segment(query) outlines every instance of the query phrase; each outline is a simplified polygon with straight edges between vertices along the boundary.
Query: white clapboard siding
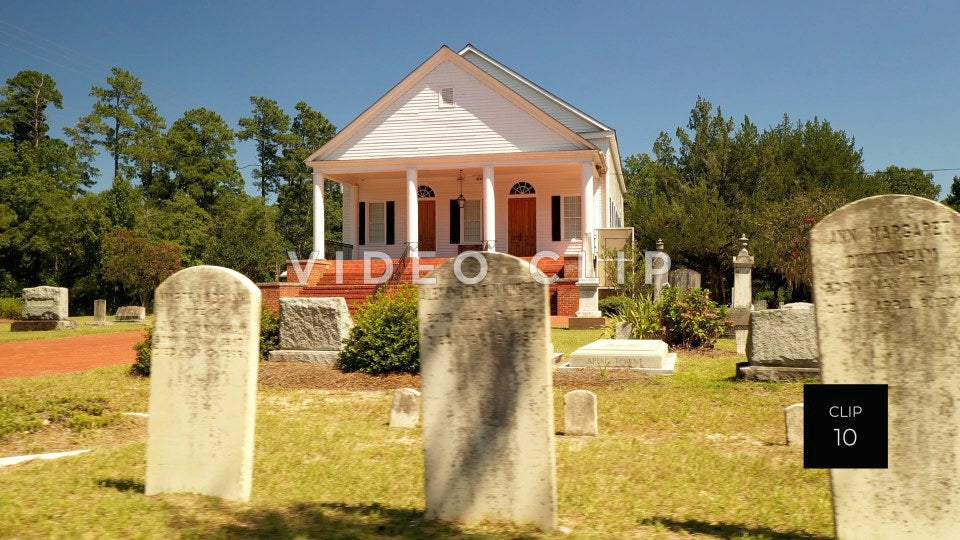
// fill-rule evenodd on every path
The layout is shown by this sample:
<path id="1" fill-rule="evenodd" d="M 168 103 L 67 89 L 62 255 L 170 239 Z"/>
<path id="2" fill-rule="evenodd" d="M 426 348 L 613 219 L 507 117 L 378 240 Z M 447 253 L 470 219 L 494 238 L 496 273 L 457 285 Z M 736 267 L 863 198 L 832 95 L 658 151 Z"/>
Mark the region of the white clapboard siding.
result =
<path id="1" fill-rule="evenodd" d="M 565 150 L 581 148 L 474 76 L 449 60 L 444 61 L 413 84 L 409 90 L 323 159 L 329 160 L 361 159 Z M 439 91 L 448 87 L 453 87 L 455 106 L 440 106 Z"/>
<path id="2" fill-rule="evenodd" d="M 590 123 L 581 116 L 574 113 L 554 100 L 546 96 L 541 92 L 477 54 L 468 50 L 461 56 L 501 82 L 519 94 L 527 100 L 562 123 L 574 132 L 580 133 L 593 132 L 602 129 L 596 124 Z"/>

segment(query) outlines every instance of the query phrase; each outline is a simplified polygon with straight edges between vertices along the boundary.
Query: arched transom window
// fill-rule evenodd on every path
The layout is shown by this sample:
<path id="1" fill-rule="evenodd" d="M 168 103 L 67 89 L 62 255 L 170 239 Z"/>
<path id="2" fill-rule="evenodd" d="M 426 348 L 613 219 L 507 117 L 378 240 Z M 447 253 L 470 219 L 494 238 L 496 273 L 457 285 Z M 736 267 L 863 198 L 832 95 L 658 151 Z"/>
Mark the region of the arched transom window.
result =
<path id="1" fill-rule="evenodd" d="M 434 191 L 431 187 L 424 185 L 419 185 L 417 193 L 418 198 L 435 198 L 436 196 Z"/>
<path id="2" fill-rule="evenodd" d="M 513 185 L 510 191 L 510 195 L 518 195 L 535 194 L 535 190 L 533 186 L 529 183 L 525 181 L 520 181 Z"/>

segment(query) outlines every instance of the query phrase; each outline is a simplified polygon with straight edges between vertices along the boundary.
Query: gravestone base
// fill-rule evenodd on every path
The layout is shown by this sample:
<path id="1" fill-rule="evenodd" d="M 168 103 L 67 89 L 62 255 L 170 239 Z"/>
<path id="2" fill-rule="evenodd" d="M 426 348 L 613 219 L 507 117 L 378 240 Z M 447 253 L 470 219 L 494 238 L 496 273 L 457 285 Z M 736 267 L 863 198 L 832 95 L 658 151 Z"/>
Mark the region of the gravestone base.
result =
<path id="1" fill-rule="evenodd" d="M 581 369 L 585 368 L 616 369 L 627 369 L 665 375 L 673 374 L 676 360 L 676 354 L 668 352 L 667 344 L 660 340 L 629 340 L 601 339 L 588 344 L 571 353 L 569 362 L 562 365 L 559 369 Z"/>
<path id="2" fill-rule="evenodd" d="M 90 321 L 85 323 L 83 323 L 87 326 L 106 326 L 111 325 L 114 323 L 107 321 Z"/>
<path id="3" fill-rule="evenodd" d="M 28 331 L 47 331 L 58 330 L 75 329 L 78 327 L 77 322 L 68 320 L 27 320 L 23 321 L 15 321 L 11 323 L 11 332 Z"/>
<path id="4" fill-rule="evenodd" d="M 294 362 L 321 365 L 335 365 L 341 351 L 292 350 L 275 350 L 269 352 L 269 361 L 282 362 Z"/>
<path id="5" fill-rule="evenodd" d="M 748 362 L 741 362 L 737 364 L 737 378 L 745 380 L 767 382 L 782 382 L 804 380 L 819 380 L 821 375 L 820 368 L 785 366 L 768 366 L 752 365 Z"/>
<path id="6" fill-rule="evenodd" d="M 568 329 L 575 330 L 600 328 L 605 325 L 605 319 L 602 317 L 569 317 Z"/>

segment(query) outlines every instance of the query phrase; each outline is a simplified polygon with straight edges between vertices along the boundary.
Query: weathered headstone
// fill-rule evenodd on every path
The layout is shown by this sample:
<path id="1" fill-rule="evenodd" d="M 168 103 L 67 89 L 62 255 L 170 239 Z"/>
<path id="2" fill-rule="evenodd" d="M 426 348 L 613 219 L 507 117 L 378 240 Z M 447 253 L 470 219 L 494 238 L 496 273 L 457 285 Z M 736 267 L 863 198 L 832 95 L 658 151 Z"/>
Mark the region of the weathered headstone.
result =
<path id="1" fill-rule="evenodd" d="M 420 409 L 421 393 L 415 389 L 409 388 L 402 388 L 395 391 L 391 412 L 389 426 L 400 428 L 413 428 L 417 427 L 420 417 Z"/>
<path id="2" fill-rule="evenodd" d="M 118 322 L 143 323 L 146 321 L 146 308 L 142 306 L 122 306 L 118 308 L 115 317 L 115 321 Z"/>
<path id="3" fill-rule="evenodd" d="M 769 309 L 769 300 L 759 300 L 753 302 L 753 310 L 756 311 L 766 310 Z"/>
<path id="4" fill-rule="evenodd" d="M 797 403 L 784 408 L 784 412 L 787 446 L 802 446 L 804 441 L 804 403 Z"/>
<path id="5" fill-rule="evenodd" d="M 676 268 L 668 272 L 667 277 L 667 281 L 671 287 L 677 288 L 685 290 L 701 288 L 701 274 L 693 269 L 685 268 Z"/>
<path id="6" fill-rule="evenodd" d="M 570 355 L 570 360 L 560 367 L 564 369 L 597 368 L 603 369 L 610 368 L 625 368 L 657 374 L 669 375 L 673 374 L 676 360 L 676 353 L 669 353 L 667 344 L 661 340 L 613 339 L 600 339 L 583 346 L 574 351 Z"/>
<path id="7" fill-rule="evenodd" d="M 749 319 L 753 300 L 752 295 L 752 269 L 755 257 L 750 256 L 746 246 L 748 242 L 746 235 L 742 235 L 740 239 L 741 249 L 737 256 L 733 257 L 734 275 L 732 314 L 735 321 L 735 330 L 736 350 L 737 354 L 746 354 L 747 340 L 749 328 Z"/>
<path id="8" fill-rule="evenodd" d="M 110 325 L 111 323 L 106 320 L 106 299 L 98 299 L 94 301 L 94 320 L 86 323 L 87 325 L 96 326 Z"/>
<path id="9" fill-rule="evenodd" d="M 353 325 L 345 299 L 341 297 L 294 297 L 280 299 L 280 348 L 269 353 L 269 360 L 334 365 L 342 349 L 342 341 L 348 334 Z"/>
<path id="10" fill-rule="evenodd" d="M 470 523 L 488 520 L 533 524 L 550 529 L 556 526 L 556 491 L 552 367 L 548 361 L 549 320 L 547 284 L 534 279 L 527 261 L 502 253 L 474 252 L 443 263 L 431 275 L 437 282 L 420 284 L 419 316 L 425 458 L 426 510 L 427 518 Z M 458 280 L 457 272 L 468 282 Z"/>
<path id="11" fill-rule="evenodd" d="M 782 309 L 754 311 L 750 316 L 747 350 L 747 362 L 738 364 L 737 369 L 738 377 L 762 381 L 783 381 L 820 378 L 819 350 L 817 342 L 815 316 L 811 304 L 796 303 Z"/>
<path id="12" fill-rule="evenodd" d="M 599 292 L 600 282 L 595 267 L 592 234 L 583 232 L 580 256 L 580 275 L 576 284 L 579 292 L 578 310 L 576 311 L 575 316 L 568 319 L 568 329 L 585 329 L 602 327 L 605 321 L 599 308 Z"/>
<path id="13" fill-rule="evenodd" d="M 823 383 L 888 384 L 888 469 L 831 469 L 836 535 L 841 538 L 960 538 L 960 416 L 960 354 L 956 334 L 960 324 L 960 271 L 956 268 L 960 247 L 960 214 L 939 202 L 908 195 L 885 195 L 863 199 L 847 205 L 824 218 L 811 232 L 813 286 Z"/>
<path id="14" fill-rule="evenodd" d="M 68 316 L 68 297 L 69 293 L 68 288 L 47 286 L 40 286 L 22 289 L 23 306 L 20 320 L 11 323 L 11 331 L 56 330 L 77 328 L 77 322 L 67 320 Z"/>
<path id="15" fill-rule="evenodd" d="M 615 326 L 615 332 L 614 339 L 633 339 L 633 326 L 630 322 L 624 321 L 618 321 Z"/>
<path id="16" fill-rule="evenodd" d="M 564 395 L 564 435 L 571 436 L 596 436 L 598 432 L 598 425 L 597 398 L 595 393 L 587 390 L 574 390 Z"/>
<path id="17" fill-rule="evenodd" d="M 653 300 L 658 299 L 662 289 L 668 284 L 669 264 L 667 257 L 658 254 L 652 258 L 650 262 L 651 270 L 651 275 L 653 290 Z M 656 251 L 660 253 L 665 253 L 665 247 L 662 239 L 658 239 L 656 243 Z"/>
<path id="18" fill-rule="evenodd" d="M 156 289 L 156 320 L 154 325 L 147 453 L 146 494 L 189 492 L 240 500 L 248 499 L 251 491 L 258 359 L 261 293 L 254 283 L 237 271 L 213 266 L 197 266 L 178 271 Z"/>

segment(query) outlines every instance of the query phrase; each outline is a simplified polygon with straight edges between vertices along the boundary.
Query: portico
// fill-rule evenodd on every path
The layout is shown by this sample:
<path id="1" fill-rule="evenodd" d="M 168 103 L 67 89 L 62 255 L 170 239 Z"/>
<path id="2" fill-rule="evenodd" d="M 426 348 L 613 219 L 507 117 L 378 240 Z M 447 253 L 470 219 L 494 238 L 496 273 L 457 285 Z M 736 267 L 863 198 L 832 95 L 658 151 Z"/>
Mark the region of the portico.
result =
<path id="1" fill-rule="evenodd" d="M 551 251 L 560 255 L 578 249 L 582 233 L 593 229 L 599 193 L 594 179 L 604 171 L 599 152 L 586 150 L 489 156 L 482 160 L 475 156 L 465 156 L 458 160 L 435 159 L 393 164 L 347 163 L 325 164 L 314 171 L 314 252 L 323 253 L 323 180 L 333 180 L 343 185 L 344 242 L 355 246 L 353 258 L 361 258 L 366 251 L 378 251 L 392 257 L 451 257 L 467 249 L 505 252 L 519 256 L 532 256 L 541 251 Z"/>

